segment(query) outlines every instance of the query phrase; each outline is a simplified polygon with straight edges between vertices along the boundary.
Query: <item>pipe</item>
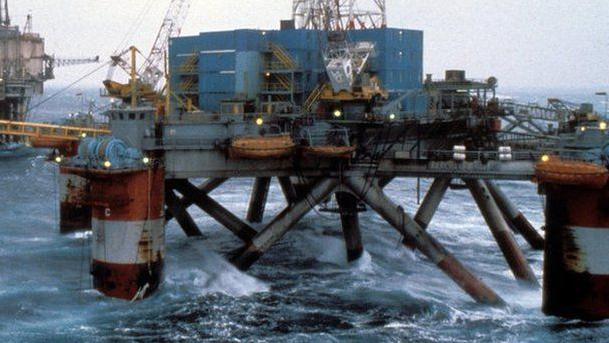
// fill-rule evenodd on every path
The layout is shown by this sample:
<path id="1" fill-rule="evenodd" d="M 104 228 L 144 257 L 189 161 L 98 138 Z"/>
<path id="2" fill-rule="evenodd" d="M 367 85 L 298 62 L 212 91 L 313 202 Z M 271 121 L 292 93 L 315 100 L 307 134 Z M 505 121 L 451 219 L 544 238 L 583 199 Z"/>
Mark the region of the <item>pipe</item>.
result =
<path id="1" fill-rule="evenodd" d="M 266 205 L 269 191 L 270 187 L 271 177 L 262 177 L 255 179 L 253 187 L 248 210 L 246 218 L 249 222 L 254 223 L 262 223 L 264 216 L 264 212 Z"/>
<path id="2" fill-rule="evenodd" d="M 291 206 L 289 206 L 276 217 L 259 233 L 253 238 L 251 242 L 244 247 L 241 254 L 232 261 L 240 270 L 247 270 L 266 252 L 277 242 L 299 221 L 316 206 L 333 192 L 338 185 L 338 180 L 334 179 L 323 179 L 313 186 L 310 193 Z"/>
<path id="3" fill-rule="evenodd" d="M 522 212 L 518 210 L 497 184 L 491 181 L 486 181 L 485 183 L 498 206 L 506 219 L 510 222 L 517 232 L 521 234 L 533 249 L 538 250 L 544 250 L 544 239 L 527 219 Z"/>
<path id="4" fill-rule="evenodd" d="M 494 237 L 498 244 L 516 279 L 526 282 L 533 286 L 539 287 L 539 283 L 524 254 L 518 245 L 514 236 L 510 228 L 490 193 L 484 182 L 480 180 L 464 180 L 469 189 Z"/>
<path id="5" fill-rule="evenodd" d="M 361 199 L 393 226 L 398 232 L 413 241 L 418 249 L 434 263 L 477 302 L 494 305 L 503 305 L 504 301 L 491 289 L 474 275 L 464 266 L 433 237 L 426 232 L 399 207 L 390 200 L 376 184 L 371 185 L 364 177 L 350 177 L 345 180 L 346 185 Z"/>
<path id="6" fill-rule="evenodd" d="M 336 192 L 336 199 L 339 207 L 342 225 L 343 233 L 346 245 L 348 262 L 352 262 L 358 260 L 362 256 L 364 251 L 360 229 L 358 209 L 358 199 L 350 193 L 346 192 Z"/>

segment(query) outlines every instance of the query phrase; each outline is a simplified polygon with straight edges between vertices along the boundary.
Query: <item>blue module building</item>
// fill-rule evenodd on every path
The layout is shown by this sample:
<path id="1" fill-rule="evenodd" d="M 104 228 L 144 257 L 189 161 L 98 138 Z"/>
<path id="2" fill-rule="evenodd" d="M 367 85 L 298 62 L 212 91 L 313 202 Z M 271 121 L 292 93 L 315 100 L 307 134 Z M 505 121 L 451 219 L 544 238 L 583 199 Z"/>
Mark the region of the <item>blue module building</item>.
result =
<path id="1" fill-rule="evenodd" d="M 327 80 L 321 52 L 327 47 L 327 32 L 289 28 L 280 30 L 242 30 L 201 33 L 197 36 L 175 38 L 170 41 L 169 56 L 171 75 L 171 90 L 182 100 L 180 106 L 185 107 L 190 105 L 207 112 L 231 111 L 222 105 L 240 102 L 262 111 L 277 112 L 290 106 L 302 106 L 321 81 Z M 352 42 L 366 41 L 375 43 L 375 55 L 370 59 L 368 71 L 379 78 L 384 87 L 394 98 L 408 91 L 422 89 L 423 65 L 423 31 L 383 28 L 349 31 L 347 39 Z"/>

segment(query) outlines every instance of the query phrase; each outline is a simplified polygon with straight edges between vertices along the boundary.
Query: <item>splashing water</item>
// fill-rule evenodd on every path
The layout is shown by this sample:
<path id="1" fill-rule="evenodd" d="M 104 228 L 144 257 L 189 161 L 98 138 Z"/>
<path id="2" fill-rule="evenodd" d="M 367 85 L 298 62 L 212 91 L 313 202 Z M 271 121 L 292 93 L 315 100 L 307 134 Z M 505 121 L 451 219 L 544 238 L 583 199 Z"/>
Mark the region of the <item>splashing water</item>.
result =
<path id="1" fill-rule="evenodd" d="M 607 323 L 581 323 L 544 317 L 540 310 L 541 292 L 518 286 L 469 194 L 463 191 L 449 191 L 429 231 L 467 266 L 501 295 L 510 305 L 505 308 L 490 308 L 476 304 L 424 257 L 401 246 L 399 235 L 375 213 L 367 212 L 361 215 L 362 234 L 366 250 L 361 261 L 348 265 L 338 216 L 310 214 L 246 274 L 235 269 L 223 256 L 240 246 L 240 242 L 218 224 L 197 210 L 191 213 L 206 235 L 203 239 L 187 239 L 174 222 L 168 224 L 165 282 L 158 294 L 143 302 L 131 303 L 106 298 L 92 290 L 88 273 L 90 234 L 58 235 L 56 169 L 41 158 L 0 162 L 0 189 L 5 197 L 1 208 L 0 258 L 0 339 L 13 342 L 32 341 L 196 340 L 329 341 L 348 340 L 352 341 L 493 342 L 589 341 L 609 334 Z M 537 228 L 543 223 L 542 204 L 532 184 L 509 182 L 502 185 Z M 245 214 L 247 202 L 243 195 L 251 185 L 251 180 L 232 180 L 214 193 L 214 197 L 241 217 Z M 390 196 L 410 213 L 416 211 L 415 182 L 398 179 L 387 188 Z M 273 183 L 269 197 L 267 221 L 285 205 L 278 185 Z M 532 250 L 519 238 L 528 259 L 537 275 L 541 278 L 542 254 Z"/>

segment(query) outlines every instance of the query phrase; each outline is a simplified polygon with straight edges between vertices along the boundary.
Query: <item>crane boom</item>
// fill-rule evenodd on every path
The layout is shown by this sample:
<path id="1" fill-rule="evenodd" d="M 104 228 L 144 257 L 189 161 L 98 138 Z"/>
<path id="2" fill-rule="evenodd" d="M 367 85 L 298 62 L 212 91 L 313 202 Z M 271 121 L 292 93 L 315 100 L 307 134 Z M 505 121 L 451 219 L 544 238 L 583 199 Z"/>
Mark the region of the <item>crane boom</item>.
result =
<path id="1" fill-rule="evenodd" d="M 164 75 L 162 69 L 163 62 L 165 57 L 164 55 L 168 47 L 170 38 L 179 36 L 187 16 L 188 11 L 193 0 L 171 0 L 171 2 L 148 57 L 142 66 L 139 73 L 143 82 L 150 85 L 153 89 L 157 87 Z"/>
<path id="2" fill-rule="evenodd" d="M 53 57 L 54 62 L 54 66 L 59 68 L 60 67 L 72 66 L 79 65 L 95 63 L 100 63 L 100 59 L 99 55 L 94 57 L 82 58 L 57 58 Z"/>

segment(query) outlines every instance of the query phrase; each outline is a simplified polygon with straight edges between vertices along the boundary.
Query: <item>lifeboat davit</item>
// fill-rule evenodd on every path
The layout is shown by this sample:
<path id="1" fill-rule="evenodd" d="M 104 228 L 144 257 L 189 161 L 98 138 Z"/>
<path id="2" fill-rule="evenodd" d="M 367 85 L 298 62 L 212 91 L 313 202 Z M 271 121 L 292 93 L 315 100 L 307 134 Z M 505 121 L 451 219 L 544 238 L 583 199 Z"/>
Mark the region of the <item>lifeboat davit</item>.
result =
<path id="1" fill-rule="evenodd" d="M 266 160 L 271 159 L 281 159 L 290 157 L 295 153 L 296 145 L 293 140 L 289 135 L 280 135 L 278 136 L 246 137 L 240 138 L 236 138 L 232 143 L 229 149 L 229 154 L 230 158 L 235 159 Z"/>
<path id="2" fill-rule="evenodd" d="M 597 189 L 603 188 L 609 180 L 609 171 L 604 167 L 590 163 L 571 161 L 565 161 L 558 158 L 554 157 L 539 163 L 536 167 L 536 178 L 539 183 L 544 183 L 579 186 Z"/>

